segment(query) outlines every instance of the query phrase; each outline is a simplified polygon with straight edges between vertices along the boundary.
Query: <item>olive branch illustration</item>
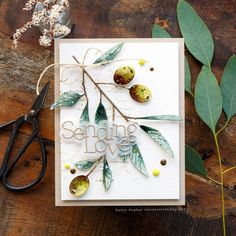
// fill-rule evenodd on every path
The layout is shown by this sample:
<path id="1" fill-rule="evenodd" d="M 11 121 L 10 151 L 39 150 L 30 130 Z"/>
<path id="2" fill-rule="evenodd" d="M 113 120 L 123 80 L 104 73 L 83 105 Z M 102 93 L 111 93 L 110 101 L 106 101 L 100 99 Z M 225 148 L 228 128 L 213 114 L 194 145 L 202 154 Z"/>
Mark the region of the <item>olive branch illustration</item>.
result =
<path id="1" fill-rule="evenodd" d="M 151 98 L 151 91 L 145 86 L 141 84 L 136 84 L 129 88 L 125 86 L 133 80 L 135 76 L 135 70 L 129 66 L 123 66 L 117 69 L 114 74 L 114 83 L 98 82 L 90 75 L 86 69 L 85 61 L 89 51 L 92 50 L 98 50 L 102 55 L 96 59 L 91 67 L 100 66 L 115 62 L 129 59 L 120 59 L 114 60 L 121 50 L 125 42 L 121 42 L 103 53 L 98 48 L 89 48 L 85 54 L 82 63 L 74 56 L 72 56 L 82 71 L 82 82 L 83 94 L 72 91 L 68 91 L 63 93 L 56 99 L 55 103 L 51 106 L 51 110 L 61 107 L 72 107 L 84 97 L 86 101 L 86 103 L 80 117 L 80 124 L 86 123 L 90 123 L 89 108 L 89 99 L 86 88 L 85 81 L 87 79 L 91 81 L 98 90 L 100 94 L 100 101 L 95 113 L 95 123 L 98 124 L 102 121 L 108 120 L 107 113 L 102 101 L 103 96 L 112 106 L 113 116 L 113 121 L 115 117 L 115 112 L 119 113 L 122 118 L 127 122 L 137 121 L 138 120 L 169 121 L 180 121 L 181 117 L 174 115 L 156 115 L 140 117 L 127 116 L 111 99 L 103 89 L 102 85 L 108 85 L 128 90 L 132 99 L 140 103 L 147 103 Z M 90 170 L 86 176 L 80 175 L 73 179 L 70 185 L 70 190 L 73 195 L 80 196 L 86 192 L 89 185 L 89 176 L 95 169 L 100 162 L 103 161 L 103 184 L 106 191 L 110 188 L 112 181 L 112 172 L 107 159 L 106 155 L 103 155 L 96 160 L 81 160 L 74 165 L 81 170 Z M 147 169 L 138 145 L 136 143 L 132 145 L 131 153 L 127 154 L 123 154 L 119 153 L 120 158 L 126 163 L 129 158 L 136 169 L 145 176 L 148 176 Z M 137 123 L 141 130 L 143 131 L 152 139 L 167 153 L 172 157 L 175 156 L 169 143 L 159 130 L 143 125 Z M 145 64 L 145 60 L 139 58 L 139 63 L 141 65 Z M 133 60 L 138 60 L 138 59 L 130 59 Z"/>

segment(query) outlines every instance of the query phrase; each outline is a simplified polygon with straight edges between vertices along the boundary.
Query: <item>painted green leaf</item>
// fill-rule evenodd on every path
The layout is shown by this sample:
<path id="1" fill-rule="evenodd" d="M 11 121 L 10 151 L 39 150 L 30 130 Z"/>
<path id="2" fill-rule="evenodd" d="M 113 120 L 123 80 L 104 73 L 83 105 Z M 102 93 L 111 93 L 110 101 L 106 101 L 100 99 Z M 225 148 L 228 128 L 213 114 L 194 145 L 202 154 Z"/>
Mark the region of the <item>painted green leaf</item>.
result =
<path id="1" fill-rule="evenodd" d="M 159 25 L 157 25 L 155 24 L 152 29 L 152 38 L 171 38 L 170 34 L 164 29 Z"/>
<path id="2" fill-rule="evenodd" d="M 152 31 L 152 38 L 171 38 L 171 35 L 164 29 L 160 26 L 158 25 L 154 25 Z M 185 58 L 185 90 L 192 95 L 193 95 L 191 87 L 191 75 L 188 61 L 186 57 Z"/>
<path id="3" fill-rule="evenodd" d="M 134 119 L 147 120 L 158 120 L 173 121 L 180 121 L 182 120 L 180 116 L 172 115 L 155 115 L 153 116 L 138 117 Z"/>
<path id="4" fill-rule="evenodd" d="M 97 59 L 95 61 L 93 64 L 101 63 L 103 62 L 112 61 L 118 54 L 121 50 L 124 44 L 124 42 L 120 43 L 111 48 L 102 55 Z"/>
<path id="5" fill-rule="evenodd" d="M 132 149 L 131 153 L 130 153 L 129 157 L 131 160 L 135 168 L 143 174 L 143 175 L 148 176 L 147 170 L 143 159 L 140 151 L 137 145 L 138 144 L 135 144 Z"/>
<path id="6" fill-rule="evenodd" d="M 127 162 L 128 157 L 129 159 L 130 154 L 119 154 L 119 157 L 124 161 L 122 162 Z"/>
<path id="7" fill-rule="evenodd" d="M 221 84 L 220 86 L 222 94 L 223 100 L 223 108 L 227 116 L 227 119 L 230 120 L 236 113 L 236 57 L 235 55 L 230 58 L 225 67 L 223 75 L 221 80 Z"/>
<path id="8" fill-rule="evenodd" d="M 90 122 L 89 113 L 88 102 L 87 102 L 83 110 L 80 118 L 80 122 L 81 124 Z"/>
<path id="9" fill-rule="evenodd" d="M 64 92 L 56 101 L 51 107 L 51 111 L 52 110 L 59 107 L 70 107 L 75 105 L 83 95 L 81 95 L 78 93 L 71 91 L 67 92 Z"/>
<path id="10" fill-rule="evenodd" d="M 112 173 L 106 158 L 105 157 L 103 164 L 103 180 L 104 188 L 106 191 L 109 190 L 112 180 Z"/>
<path id="11" fill-rule="evenodd" d="M 189 146 L 187 145 L 185 145 L 185 166 L 186 170 L 190 172 L 191 173 L 198 174 L 206 177 L 207 176 L 207 172 L 204 166 L 204 164 L 201 157 L 198 152 Z"/>
<path id="12" fill-rule="evenodd" d="M 217 81 L 214 75 L 207 66 L 203 66 L 201 71 L 197 79 L 197 81 L 195 91 L 195 104 L 196 110 L 199 115 L 201 118 L 208 126 L 212 131 L 214 134 L 215 132 L 215 128 L 219 118 L 222 112 L 222 97 L 220 89 Z"/>
<path id="13" fill-rule="evenodd" d="M 190 4 L 183 0 L 179 0 L 177 7 L 177 14 L 179 26 L 182 34 L 185 40 L 185 43 L 188 49 L 193 56 L 202 63 L 207 66 L 210 67 L 214 51 L 214 44 L 212 36 L 207 26 L 206 25 Z"/>
<path id="14" fill-rule="evenodd" d="M 193 95 L 191 85 L 191 75 L 188 61 L 186 57 L 185 58 L 185 90 L 192 95 Z"/>
<path id="15" fill-rule="evenodd" d="M 86 170 L 92 167 L 93 165 L 96 161 L 97 160 L 92 161 L 88 160 L 82 160 L 78 162 L 74 165 L 79 169 Z"/>
<path id="16" fill-rule="evenodd" d="M 141 125 L 140 124 L 140 128 L 145 132 L 155 141 L 160 145 L 160 147 L 172 157 L 174 157 L 174 154 L 168 142 L 165 138 L 160 132 L 160 131 L 157 130 L 153 128 L 147 126 Z"/>
<path id="17" fill-rule="evenodd" d="M 95 118 L 95 123 L 98 124 L 99 124 L 100 121 L 107 120 L 107 117 L 106 110 L 101 101 L 100 101 L 99 105 L 96 111 Z"/>

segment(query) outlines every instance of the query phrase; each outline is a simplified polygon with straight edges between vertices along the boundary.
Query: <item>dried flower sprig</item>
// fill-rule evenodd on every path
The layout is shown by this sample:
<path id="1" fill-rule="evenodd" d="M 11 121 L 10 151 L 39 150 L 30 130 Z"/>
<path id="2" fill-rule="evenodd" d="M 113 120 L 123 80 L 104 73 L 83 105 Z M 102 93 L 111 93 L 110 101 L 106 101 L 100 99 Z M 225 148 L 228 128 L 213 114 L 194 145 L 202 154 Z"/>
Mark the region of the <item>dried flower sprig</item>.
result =
<path id="1" fill-rule="evenodd" d="M 59 23 L 58 20 L 63 12 L 65 11 L 68 6 L 69 8 L 69 0 L 30 0 L 28 1 L 27 1 L 25 6 L 22 10 L 28 11 L 32 10 L 34 8 L 37 3 L 41 3 L 43 8 L 42 10 L 38 11 L 34 11 L 33 15 L 32 13 L 32 18 L 22 27 L 16 30 L 15 34 L 13 36 L 13 40 L 14 48 L 16 48 L 23 33 L 24 33 L 30 28 L 33 26 L 37 26 L 44 25 L 49 27 L 47 28 L 45 27 L 43 34 L 39 39 L 39 44 L 43 46 L 50 46 L 54 37 L 66 36 L 70 33 L 71 29 L 67 26 Z"/>

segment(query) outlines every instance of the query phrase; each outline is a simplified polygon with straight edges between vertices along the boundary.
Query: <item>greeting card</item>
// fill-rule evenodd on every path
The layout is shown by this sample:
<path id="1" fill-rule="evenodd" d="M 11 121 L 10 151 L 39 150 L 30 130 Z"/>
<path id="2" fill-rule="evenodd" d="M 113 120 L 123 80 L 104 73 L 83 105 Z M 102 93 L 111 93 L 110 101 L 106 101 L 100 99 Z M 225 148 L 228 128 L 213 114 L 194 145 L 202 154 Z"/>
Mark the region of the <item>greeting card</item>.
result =
<path id="1" fill-rule="evenodd" d="M 50 109 L 55 109 L 56 119 L 56 127 L 55 131 L 56 139 L 56 205 L 179 205 L 184 204 L 184 82 L 183 74 L 184 54 L 183 39 L 95 39 L 73 40 L 58 40 L 55 47 L 57 68 L 55 83 L 55 102 Z"/>

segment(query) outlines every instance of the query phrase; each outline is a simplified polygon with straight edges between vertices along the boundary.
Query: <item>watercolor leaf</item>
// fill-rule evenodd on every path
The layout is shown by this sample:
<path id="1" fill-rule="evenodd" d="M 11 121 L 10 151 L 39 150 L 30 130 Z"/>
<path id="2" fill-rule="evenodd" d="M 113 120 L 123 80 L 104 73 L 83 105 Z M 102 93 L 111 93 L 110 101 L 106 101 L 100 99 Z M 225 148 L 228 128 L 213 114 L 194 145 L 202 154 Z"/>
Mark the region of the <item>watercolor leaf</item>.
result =
<path id="1" fill-rule="evenodd" d="M 158 120 L 173 121 L 180 121 L 183 119 L 179 116 L 173 115 L 155 115 L 153 116 L 138 117 L 134 119 L 147 120 Z"/>
<path id="2" fill-rule="evenodd" d="M 207 26 L 200 17 L 190 4 L 183 0 L 179 0 L 177 7 L 177 14 L 179 26 L 182 34 L 185 40 L 185 43 L 188 49 L 193 56 L 202 63 L 207 66 L 210 67 L 214 52 L 214 44 L 212 36 Z"/>
<path id="3" fill-rule="evenodd" d="M 159 144 L 162 149 L 172 157 L 174 157 L 174 154 L 171 147 L 170 146 L 170 145 L 163 135 L 157 130 L 153 128 L 147 126 L 141 125 L 140 124 L 140 128 L 145 132 L 155 141 Z"/>
<path id="4" fill-rule="evenodd" d="M 213 73 L 212 73 L 208 67 L 204 66 L 203 66 L 201 71 L 197 79 L 197 81 L 195 91 L 195 104 L 196 110 L 199 115 L 203 121 L 205 123 L 206 123 L 213 133 L 215 133 L 215 131 L 216 125 L 222 112 L 222 97 L 219 85 Z"/>
<path id="5" fill-rule="evenodd" d="M 80 121 L 81 125 L 82 123 L 86 123 L 90 122 L 89 113 L 89 111 L 88 102 L 87 102 L 85 107 L 84 108 L 80 117 Z"/>
<path id="6" fill-rule="evenodd" d="M 119 156 L 123 161 L 124 162 L 126 163 L 128 158 L 129 158 L 130 154 L 121 154 L 120 152 Z"/>
<path id="7" fill-rule="evenodd" d="M 105 157 L 103 164 L 103 182 L 105 190 L 106 191 L 108 191 L 110 187 L 112 180 L 112 173 L 106 158 Z"/>
<path id="8" fill-rule="evenodd" d="M 95 123 L 98 124 L 99 124 L 100 121 L 107 120 L 107 115 L 106 110 L 104 106 L 101 101 L 100 102 L 96 111 L 95 116 Z"/>
<path id="9" fill-rule="evenodd" d="M 122 48 L 124 44 L 124 42 L 122 42 L 118 44 L 111 48 L 98 58 L 97 58 L 93 64 L 101 63 L 111 61 L 118 55 Z"/>
<path id="10" fill-rule="evenodd" d="M 159 25 L 157 25 L 155 24 L 152 29 L 152 38 L 171 38 L 171 35 L 164 29 Z"/>
<path id="11" fill-rule="evenodd" d="M 189 94 L 193 95 L 193 94 L 191 86 L 191 74 L 189 64 L 187 59 L 185 56 L 185 89 Z"/>
<path id="12" fill-rule="evenodd" d="M 77 168 L 82 170 L 86 170 L 92 167 L 96 161 L 97 160 L 92 161 L 88 160 L 82 160 L 78 162 L 74 165 L 77 167 Z"/>
<path id="13" fill-rule="evenodd" d="M 129 156 L 129 157 L 133 164 L 136 169 L 143 174 L 143 175 L 148 176 L 147 170 L 143 159 L 142 156 L 142 155 L 136 143 L 134 146 L 133 144 L 132 150 Z"/>
<path id="14" fill-rule="evenodd" d="M 206 177 L 208 174 L 207 175 L 207 170 L 205 169 L 203 161 L 201 157 L 198 152 L 189 146 L 187 145 L 185 145 L 185 167 L 188 172 L 201 175 Z"/>
<path id="15" fill-rule="evenodd" d="M 59 107 L 70 107 L 75 105 L 80 99 L 83 95 L 81 95 L 78 93 L 71 91 L 67 92 L 64 92 L 61 96 L 57 98 L 56 102 L 52 105 L 50 109 L 52 110 Z"/>
<path id="16" fill-rule="evenodd" d="M 188 61 L 185 55 L 185 91 L 186 91 L 192 95 L 193 95 L 191 87 L 191 75 Z M 171 38 L 171 35 L 164 29 L 160 26 L 158 25 L 154 25 L 152 31 L 152 38 Z"/>
<path id="17" fill-rule="evenodd" d="M 223 100 L 223 108 L 227 116 L 227 119 L 230 120 L 236 113 L 236 57 L 234 54 L 228 61 L 225 67 L 224 72 L 222 76 L 220 87 L 221 89 Z"/>

